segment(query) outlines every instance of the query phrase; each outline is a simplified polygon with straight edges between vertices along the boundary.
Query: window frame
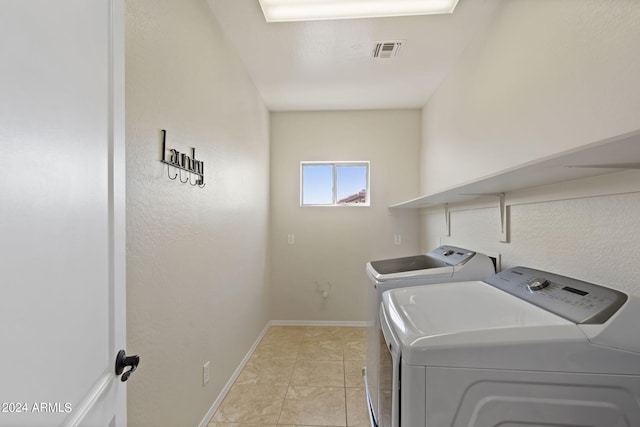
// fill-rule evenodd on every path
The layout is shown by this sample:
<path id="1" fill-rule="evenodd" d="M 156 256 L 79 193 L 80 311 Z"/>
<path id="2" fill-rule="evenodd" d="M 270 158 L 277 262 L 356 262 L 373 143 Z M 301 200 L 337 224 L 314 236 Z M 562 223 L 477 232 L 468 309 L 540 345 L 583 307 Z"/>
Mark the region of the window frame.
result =
<path id="1" fill-rule="evenodd" d="M 370 161 L 300 161 L 300 196 L 299 203 L 301 207 L 371 207 L 371 198 L 370 165 Z M 329 165 L 333 167 L 332 176 L 332 196 L 333 202 L 330 204 L 304 204 L 304 166 L 308 165 Z M 339 166 L 344 167 L 355 166 L 362 167 L 366 167 L 366 177 L 365 200 L 363 203 L 338 203 L 337 194 L 337 171 Z"/>

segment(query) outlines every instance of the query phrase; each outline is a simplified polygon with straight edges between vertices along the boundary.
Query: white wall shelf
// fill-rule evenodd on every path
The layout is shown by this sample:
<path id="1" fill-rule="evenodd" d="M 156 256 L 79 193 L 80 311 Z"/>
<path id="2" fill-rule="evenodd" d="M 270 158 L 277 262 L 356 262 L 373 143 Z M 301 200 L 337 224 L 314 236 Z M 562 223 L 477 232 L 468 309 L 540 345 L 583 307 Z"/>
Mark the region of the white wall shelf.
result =
<path id="1" fill-rule="evenodd" d="M 445 217 L 449 214 L 448 204 L 468 201 L 483 196 L 499 196 L 501 220 L 501 241 L 508 242 L 508 221 L 507 217 L 508 205 L 505 201 L 505 193 L 546 185 L 611 173 L 627 169 L 640 169 L 640 130 L 635 131 L 573 149 L 507 169 L 491 175 L 438 192 L 426 195 L 390 206 L 391 209 L 416 209 L 441 205 L 445 205 Z"/>
<path id="2" fill-rule="evenodd" d="M 447 189 L 390 206 L 390 208 L 422 208 L 450 203 L 463 202 L 484 195 L 497 195 L 523 189 L 605 174 L 626 169 L 640 169 L 640 130 L 611 138 L 530 162 L 466 183 Z"/>

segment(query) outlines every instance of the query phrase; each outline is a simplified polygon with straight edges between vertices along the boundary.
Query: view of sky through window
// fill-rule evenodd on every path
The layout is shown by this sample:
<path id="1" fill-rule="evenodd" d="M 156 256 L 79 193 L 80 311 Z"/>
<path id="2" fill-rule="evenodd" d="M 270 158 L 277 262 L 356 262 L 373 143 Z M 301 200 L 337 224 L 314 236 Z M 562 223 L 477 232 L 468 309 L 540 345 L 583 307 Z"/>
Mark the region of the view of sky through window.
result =
<path id="1" fill-rule="evenodd" d="M 333 204 L 333 165 L 317 164 L 319 165 L 303 165 L 303 204 L 321 205 L 328 204 Z"/>
<path id="2" fill-rule="evenodd" d="M 362 162 L 341 164 L 337 163 L 302 163 L 302 205 L 325 205 L 348 204 L 368 204 L 367 190 L 368 184 L 368 163 Z"/>
<path id="3" fill-rule="evenodd" d="M 338 166 L 336 170 L 337 174 L 336 181 L 337 188 L 336 192 L 337 200 L 339 201 L 358 193 L 363 190 L 366 191 L 367 185 L 367 166 Z"/>

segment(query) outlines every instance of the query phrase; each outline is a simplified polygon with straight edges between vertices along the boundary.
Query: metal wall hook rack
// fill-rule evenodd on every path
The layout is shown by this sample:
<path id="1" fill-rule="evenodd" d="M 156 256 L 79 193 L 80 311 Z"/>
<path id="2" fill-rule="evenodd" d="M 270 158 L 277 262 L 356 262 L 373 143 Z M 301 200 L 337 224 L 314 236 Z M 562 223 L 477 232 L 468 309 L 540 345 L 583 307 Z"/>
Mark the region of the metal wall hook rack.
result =
<path id="1" fill-rule="evenodd" d="M 190 156 L 175 149 L 169 149 L 169 157 L 167 160 L 166 134 L 166 130 L 162 129 L 162 157 L 161 162 L 167 165 L 167 174 L 169 179 L 175 180 L 179 177 L 180 182 L 184 184 L 188 182 L 191 186 L 196 186 L 203 188 L 207 185 L 204 182 L 204 162 L 195 158 L 195 148 L 192 147 Z M 175 175 L 171 177 L 171 168 L 174 168 Z M 183 179 L 183 172 L 186 172 L 186 179 Z M 193 181 L 192 176 L 195 176 L 195 182 Z"/>

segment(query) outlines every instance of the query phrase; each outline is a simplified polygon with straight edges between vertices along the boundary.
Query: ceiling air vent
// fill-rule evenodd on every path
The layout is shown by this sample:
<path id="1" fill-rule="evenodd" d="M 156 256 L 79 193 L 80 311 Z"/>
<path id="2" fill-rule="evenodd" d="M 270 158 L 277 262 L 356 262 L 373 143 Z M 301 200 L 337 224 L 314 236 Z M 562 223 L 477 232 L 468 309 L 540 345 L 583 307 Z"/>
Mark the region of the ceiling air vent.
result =
<path id="1" fill-rule="evenodd" d="M 373 56 L 375 58 L 392 58 L 398 54 L 402 46 L 404 41 L 382 41 L 376 43 Z"/>

